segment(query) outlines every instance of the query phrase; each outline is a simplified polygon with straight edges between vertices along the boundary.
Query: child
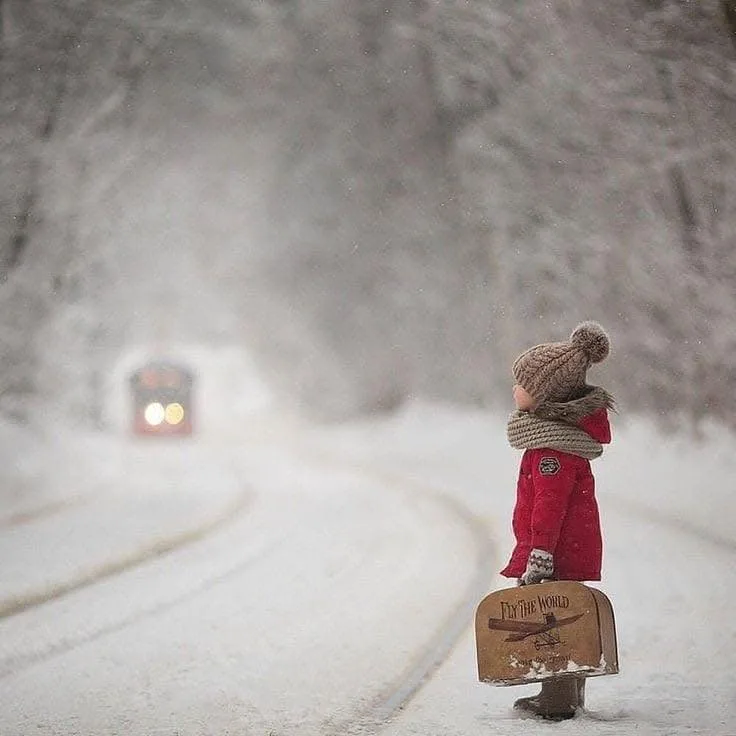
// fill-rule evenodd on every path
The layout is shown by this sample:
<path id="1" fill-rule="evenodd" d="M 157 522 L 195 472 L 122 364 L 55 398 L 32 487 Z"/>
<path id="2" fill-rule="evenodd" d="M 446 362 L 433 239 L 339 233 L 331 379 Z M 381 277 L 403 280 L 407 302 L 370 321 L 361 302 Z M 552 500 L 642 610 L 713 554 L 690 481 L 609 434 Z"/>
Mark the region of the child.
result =
<path id="1" fill-rule="evenodd" d="M 508 564 L 500 574 L 518 580 L 519 585 L 535 584 L 547 580 L 600 581 L 602 553 L 602 538 L 590 460 L 601 456 L 604 444 L 610 442 L 608 412 L 613 406 L 613 398 L 604 389 L 586 384 L 586 373 L 591 364 L 601 362 L 609 354 L 609 338 L 601 326 L 594 322 L 582 322 L 572 333 L 570 341 L 537 345 L 522 353 L 513 364 L 514 385 L 513 394 L 517 409 L 510 417 L 507 431 L 510 445 L 523 450 L 513 520 L 516 544 Z M 568 718 L 584 705 L 584 677 L 543 680 L 540 695 L 515 701 L 515 708 L 548 718 Z"/>

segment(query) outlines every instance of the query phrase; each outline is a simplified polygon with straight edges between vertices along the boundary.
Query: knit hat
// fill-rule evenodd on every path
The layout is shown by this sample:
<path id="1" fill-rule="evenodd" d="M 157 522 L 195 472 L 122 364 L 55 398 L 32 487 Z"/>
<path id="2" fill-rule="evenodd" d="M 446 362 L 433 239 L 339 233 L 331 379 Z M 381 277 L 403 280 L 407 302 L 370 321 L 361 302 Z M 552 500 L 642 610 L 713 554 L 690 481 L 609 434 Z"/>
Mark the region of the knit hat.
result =
<path id="1" fill-rule="evenodd" d="M 609 354 L 610 344 L 607 334 L 597 322 L 587 321 L 578 325 L 572 333 L 569 341 L 541 344 L 528 349 L 513 362 L 512 371 L 516 382 L 521 386 L 538 402 L 546 401 L 563 402 L 578 398 L 585 393 L 586 381 L 586 373 L 591 364 L 601 362 Z"/>

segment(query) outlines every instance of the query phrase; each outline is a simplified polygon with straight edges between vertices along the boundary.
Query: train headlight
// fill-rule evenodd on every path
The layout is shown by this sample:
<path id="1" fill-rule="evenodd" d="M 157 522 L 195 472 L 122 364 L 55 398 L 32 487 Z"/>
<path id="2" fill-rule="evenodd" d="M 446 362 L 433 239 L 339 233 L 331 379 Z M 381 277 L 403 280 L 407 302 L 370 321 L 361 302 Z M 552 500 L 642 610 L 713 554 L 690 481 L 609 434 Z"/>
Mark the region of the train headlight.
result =
<path id="1" fill-rule="evenodd" d="M 178 425 L 183 421 L 185 413 L 183 406 L 177 402 L 167 404 L 164 414 L 166 422 L 171 425 Z"/>
<path id="2" fill-rule="evenodd" d="M 144 418 L 148 425 L 153 426 L 158 426 L 163 422 L 166 417 L 166 413 L 164 408 L 160 402 L 154 402 L 146 405 L 144 412 Z"/>

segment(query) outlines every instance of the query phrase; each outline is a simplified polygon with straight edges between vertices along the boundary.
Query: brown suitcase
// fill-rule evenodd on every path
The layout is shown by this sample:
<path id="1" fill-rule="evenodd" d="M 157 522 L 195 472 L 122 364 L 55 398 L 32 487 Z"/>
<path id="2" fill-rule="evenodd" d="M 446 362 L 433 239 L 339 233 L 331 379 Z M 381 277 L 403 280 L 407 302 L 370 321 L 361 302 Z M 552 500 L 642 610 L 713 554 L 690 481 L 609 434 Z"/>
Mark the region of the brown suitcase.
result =
<path id="1" fill-rule="evenodd" d="M 540 681 L 553 677 L 591 677 L 618 673 L 618 657 L 613 609 L 607 597 L 600 591 L 577 582 L 554 581 L 494 591 L 484 598 L 477 608 L 475 621 L 478 673 L 480 681 L 499 686 L 523 684 Z"/>

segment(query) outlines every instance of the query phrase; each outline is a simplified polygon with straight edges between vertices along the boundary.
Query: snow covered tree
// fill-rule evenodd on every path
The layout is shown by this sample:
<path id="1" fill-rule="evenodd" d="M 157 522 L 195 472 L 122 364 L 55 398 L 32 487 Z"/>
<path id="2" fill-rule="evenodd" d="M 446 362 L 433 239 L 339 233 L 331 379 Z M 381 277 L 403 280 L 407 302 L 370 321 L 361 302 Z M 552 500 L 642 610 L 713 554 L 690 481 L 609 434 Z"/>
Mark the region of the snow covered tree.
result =
<path id="1" fill-rule="evenodd" d="M 621 359 L 607 364 L 607 378 L 625 403 L 668 413 L 732 417 L 734 336 L 727 326 L 734 307 L 733 193 L 736 54 L 727 3 L 562 1 L 543 4 L 476 0 L 357 0 L 237 2 L 230 0 L 65 0 L 2 0 L 0 227 L 0 409 L 20 414 L 28 396 L 60 398 L 65 411 L 95 420 L 100 377 L 129 345 L 216 340 L 245 342 L 282 393 L 314 413 L 333 417 L 390 406 L 416 394 L 483 403 L 506 402 L 509 361 L 528 342 L 563 337 L 579 318 L 596 318 L 608 326 Z"/>

